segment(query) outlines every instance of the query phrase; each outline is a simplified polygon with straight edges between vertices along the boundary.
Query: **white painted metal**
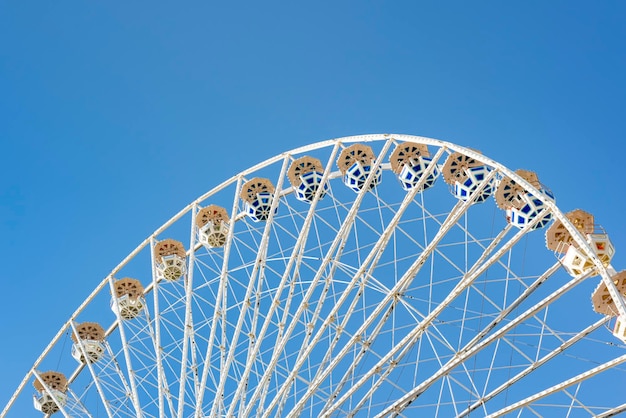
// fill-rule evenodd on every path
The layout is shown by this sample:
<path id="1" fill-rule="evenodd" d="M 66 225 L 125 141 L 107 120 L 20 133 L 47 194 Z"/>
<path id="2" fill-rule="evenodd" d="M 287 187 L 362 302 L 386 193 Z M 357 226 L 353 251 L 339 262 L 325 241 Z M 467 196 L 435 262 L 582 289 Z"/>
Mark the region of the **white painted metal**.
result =
<path id="1" fill-rule="evenodd" d="M 143 414 L 139 400 L 137 387 L 131 359 L 129 351 L 129 346 L 124 327 L 123 325 L 118 327 L 122 343 L 123 351 L 132 393 L 131 392 L 132 401 L 137 417 L 142 417 Z M 115 288 L 112 274 L 107 277 L 111 295 L 115 295 Z M 121 317 L 119 304 L 116 297 L 114 304 L 118 321 Z"/>
<path id="2" fill-rule="evenodd" d="M 281 278 L 281 281 L 277 288 L 277 293 L 281 294 L 286 285 L 293 267 L 293 271 L 296 275 L 303 257 L 303 244 L 308 237 L 314 213 L 321 195 L 324 191 L 323 187 L 319 187 L 317 191 L 314 199 L 311 203 L 305 221 L 288 262 L 284 273 Z M 269 375 L 273 372 L 274 368 L 268 367 L 265 372 L 263 377 L 261 378 L 262 384 L 258 386 L 249 400 L 249 404 L 242 415 L 246 416 L 250 415 L 255 402 L 266 388 L 269 381 Z M 336 143 L 332 151 L 320 184 L 322 185 L 328 181 L 329 174 L 331 171 L 331 166 L 339 149 L 339 143 Z M 267 315 L 268 319 L 264 322 L 258 339 L 263 339 L 271 323 L 269 319 L 273 316 L 277 308 L 277 304 L 273 303 Z M 257 355 L 260 346 L 256 345 L 251 353 L 253 357 Z M 285 303 L 289 304 L 290 300 Z"/>
<path id="3" fill-rule="evenodd" d="M 525 369 L 521 371 L 487 395 L 483 397 L 465 410 L 458 416 L 461 417 L 467 415 L 512 385 L 526 376 L 539 367 L 543 365 L 556 356 L 600 327 L 606 324 L 608 320 L 608 316 L 599 320 L 595 323 L 584 329 L 581 333 L 577 334 L 549 353 L 540 359 L 538 359 Z"/>
<path id="4" fill-rule="evenodd" d="M 156 240 L 153 235 L 150 240 L 149 250 L 150 248 L 151 263 L 153 303 L 154 309 L 154 328 L 155 332 L 154 337 L 154 347 L 156 358 L 156 363 L 158 380 L 157 385 L 157 391 L 159 410 L 159 418 L 164 418 L 166 410 L 164 404 L 164 390 L 165 380 L 162 359 L 162 350 L 160 330 L 159 291 L 158 292 L 159 280 L 156 268 L 156 260 L 154 255 L 154 251 L 156 244 Z"/>
<path id="5" fill-rule="evenodd" d="M 225 309 L 226 304 L 225 300 L 228 274 L 228 264 L 234 232 L 234 228 L 231 225 L 225 245 L 223 258 L 224 260 L 221 271 L 219 288 L 212 317 L 214 323 L 221 321 L 222 327 L 222 331 L 225 332 L 225 315 L 222 314 L 222 309 Z M 200 385 L 202 389 L 206 386 L 209 370 L 209 365 L 216 336 L 217 326 L 212 326 L 207 346 Z M 237 177 L 237 185 L 235 190 L 230 218 L 232 220 L 236 219 L 239 196 L 243 182 L 243 176 Z M 200 416 L 201 414 L 204 397 L 204 389 L 198 393 L 195 411 L 195 416 Z M 226 339 L 225 334 L 221 334 L 222 342 Z"/>
<path id="6" fill-rule="evenodd" d="M 507 407 L 494 409 L 489 402 L 503 391 L 516 386 L 554 359 L 603 330 L 607 317 L 581 326 L 573 335 L 555 328 L 546 309 L 585 281 L 579 276 L 536 302 L 535 297 L 559 267 L 549 267 L 529 285 L 511 266 L 510 259 L 531 227 L 509 237 L 510 225 L 487 241 L 472 230 L 471 202 L 458 202 L 454 208 L 431 210 L 423 203 L 431 188 L 418 197 L 416 190 L 388 203 L 385 190 L 401 186 L 387 177 L 372 193 L 367 185 L 356 196 L 342 197 L 338 173 L 331 170 L 340 148 L 356 142 L 373 143 L 381 151 L 374 165 L 389 174 L 389 164 L 383 161 L 391 146 L 401 141 L 422 143 L 438 149 L 430 169 L 447 153 L 459 151 L 491 167 L 490 177 L 507 176 L 539 198 L 554 218 L 560 220 L 585 254 L 594 254 L 590 246 L 553 202 L 512 171 L 479 153 L 444 141 L 405 135 L 365 135 L 325 141 L 282 153 L 236 175 L 196 199 L 148 237 L 105 278 L 70 317 L 26 375 L 0 415 L 4 418 L 48 356 L 57 351 L 62 337 L 87 310 L 113 291 L 113 276 L 124 270 L 146 251 L 150 251 L 152 280 L 145 286 L 145 294 L 152 293 L 152 308 L 146 304 L 145 318 L 131 323 L 112 318 L 106 336 L 118 335 L 119 344 L 110 355 L 117 366 L 106 368 L 116 387 L 125 388 L 137 416 L 263 416 L 413 414 L 414 401 L 431 392 L 439 405 L 429 410 L 444 414 L 446 402 L 454 404 L 448 411 L 461 416 L 480 408 L 482 414 L 500 414 L 522 408 L 537 414 L 535 401 L 562 392 L 585 412 L 607 416 L 626 409 L 619 401 L 601 408 L 583 405 L 579 398 L 585 381 L 626 361 L 619 355 L 588 371 L 522 399 L 512 397 Z M 334 181 L 322 203 L 319 195 L 304 211 L 293 202 L 292 187 L 282 187 L 289 162 L 305 154 L 331 151 L 325 165 L 324 181 Z M 191 216 L 187 274 L 182 284 L 163 283 L 154 272 L 153 248 L 156 241 L 167 237 L 185 216 Z M 196 243 L 195 213 L 216 196 L 227 196 L 234 191 L 230 227 L 224 249 L 207 249 Z M 277 186 L 270 216 L 263 227 L 249 225 L 238 208 L 238 194 L 245 178 L 275 173 L 271 179 Z M 492 366 L 499 351 L 509 350 L 519 357 L 516 374 L 500 381 L 496 368 L 488 370 L 486 380 L 495 384 L 474 382 L 471 358 L 492 348 Z M 507 274 L 504 298 L 499 299 L 478 288 L 474 281 L 496 266 Z M 108 416 L 118 416 L 107 404 L 99 369 L 90 364 L 75 367 L 69 382 L 89 376 Z M 435 256 L 460 276 L 459 282 L 438 299 L 436 295 L 439 277 L 433 275 Z M 614 269 L 591 257 L 622 318 L 626 321 L 626 306 L 609 277 Z M 536 346 L 529 350 L 515 346 L 515 328 L 531 321 L 537 324 Z M 424 313 L 405 291 L 415 288 L 414 278 L 430 269 L 430 282 L 422 284 L 429 307 Z M 439 371 L 418 375 L 418 362 L 425 361 L 419 353 L 414 365 L 406 359 L 416 350 L 432 351 Z M 473 329 L 472 319 L 483 314 L 468 304 L 470 289 L 480 296 L 491 312 L 479 329 Z M 447 335 L 446 313 L 461 306 L 464 312 L 455 320 L 460 332 L 454 338 Z M 420 249 L 410 263 L 394 241 L 403 233 L 405 241 Z M 404 216 L 417 203 L 423 220 L 408 225 Z M 413 383 L 392 379 L 403 366 L 415 374 Z M 445 245 L 457 245 L 465 251 L 458 260 L 448 255 Z M 518 297 L 507 297 L 510 282 L 520 283 L 522 290 Z M 378 272 L 396 271 L 396 282 L 386 283 Z M 412 237 L 412 229 L 422 223 L 423 244 Z M 438 233 L 427 238 L 426 222 L 438 223 Z M 389 339 L 392 343 L 383 351 L 376 347 L 376 341 Z M 463 233 L 458 242 L 444 241 L 455 231 Z M 482 250 L 472 260 L 467 249 L 472 245 Z M 472 393 L 473 403 L 463 402 L 463 392 Z M 328 229 L 335 236 L 322 238 L 320 231 Z M 319 247 L 320 255 L 316 258 L 310 247 Z M 248 260 L 246 251 L 256 251 L 254 258 Z M 414 318 L 414 325 L 407 327 L 406 318 Z M 245 235 L 256 237 L 246 244 Z M 575 392 L 564 390 L 577 384 Z"/>
<path id="7" fill-rule="evenodd" d="M 372 166 L 372 169 L 362 189 L 358 194 L 354 204 L 345 218 L 341 228 L 334 239 L 328 250 L 323 262 L 314 278 L 311 285 L 304 298 L 303 302 L 298 308 L 290 324 L 280 340 L 276 342 L 275 348 L 269 366 L 266 370 L 270 371 L 274 370 L 280 354 L 285 347 L 296 325 L 311 297 L 315 286 L 322 276 L 324 269 L 340 256 L 343 246 L 341 245 L 345 240 L 346 235 L 352 225 L 357 213 L 360 203 L 369 190 L 369 187 L 381 162 L 381 157 L 379 156 Z M 287 379 L 287 384 L 283 386 L 274 399 L 264 411 L 264 416 L 268 416 L 284 394 L 290 387 L 291 383 L 295 377 L 292 373 Z M 389 148 L 390 143 L 388 141 L 385 151 Z M 337 254 L 333 254 L 337 251 Z"/>
<path id="8" fill-rule="evenodd" d="M 597 418 L 607 418 L 616 416 L 624 412 L 626 412 L 626 403 L 623 404 L 618 406 L 604 413 L 597 415 Z"/>
<path id="9" fill-rule="evenodd" d="M 185 318 L 183 338 L 182 358 L 181 363 L 179 379 L 179 389 L 177 417 L 182 418 L 184 409 L 185 399 L 185 387 L 187 376 L 189 372 L 187 363 L 189 352 L 189 343 L 192 337 L 193 331 L 192 295 L 193 289 L 193 277 L 195 258 L 195 251 L 190 251 L 187 260 L 188 265 L 187 269 L 187 273 L 183 278 L 185 281 Z M 195 248 L 196 242 L 195 218 L 199 208 L 194 204 L 191 211 L 190 234 L 190 248 Z M 192 365 L 191 370 L 195 370 L 195 365 Z"/>
<path id="10" fill-rule="evenodd" d="M 563 382 L 540 392 L 521 401 L 488 415 L 489 418 L 494 417 L 502 416 L 510 412 L 528 405 L 535 401 L 543 398 L 562 389 L 583 381 L 591 376 L 598 374 L 610 368 L 617 366 L 626 362 L 626 353 L 624 355 L 602 364 Z"/>
<path id="11" fill-rule="evenodd" d="M 96 385 L 97 391 L 102 400 L 102 403 L 105 409 L 106 413 L 108 417 L 112 417 L 113 415 L 111 412 L 109 405 L 106 399 L 104 398 L 105 394 L 101 386 L 99 378 L 95 372 L 92 363 L 91 365 L 90 355 L 88 354 L 82 339 L 80 338 L 73 320 L 70 323 L 72 331 L 76 337 L 77 344 L 82 354 L 89 371 L 92 376 L 94 384 Z"/>
<path id="12" fill-rule="evenodd" d="M 267 255 L 267 249 L 273 221 L 276 215 L 280 199 L 279 198 L 289 165 L 290 159 L 286 155 L 283 160 L 278 182 L 276 186 L 275 196 L 272 202 L 270 212 L 266 223 L 253 270 L 250 279 L 250 284 L 249 291 L 253 290 L 253 284 L 257 287 L 256 293 L 258 296 L 261 292 L 262 283 Z M 241 382 L 236 391 L 226 414 L 226 416 L 234 416 L 234 410 L 242 395 L 243 389 L 247 387 L 248 377 L 254 362 L 256 342 L 257 336 L 252 334 L 249 338 L 248 356 L 245 368 L 240 378 Z M 233 357 L 237 342 L 237 337 L 241 330 L 241 325 L 245 316 L 248 305 L 244 304 L 241 310 L 237 326 L 236 333 L 231 344 L 231 350 L 228 357 L 229 360 Z M 256 330 L 256 324 L 258 320 L 258 310 L 259 304 L 254 302 L 252 326 L 253 332 Z M 251 294 L 247 292 L 246 301 L 250 298 Z M 225 378 L 227 373 L 222 374 Z M 219 390 L 218 396 L 222 395 Z M 255 279 L 259 281 L 254 283 Z"/>
<path id="13" fill-rule="evenodd" d="M 64 417 L 69 418 L 71 417 L 65 409 L 66 405 L 61 402 L 58 402 L 56 397 L 50 388 L 46 384 L 41 377 L 37 370 L 33 370 L 32 372 L 36 380 L 41 384 L 43 388 L 45 393 L 52 399 L 57 406 Z"/>
<path id="14" fill-rule="evenodd" d="M 582 280 L 586 278 L 586 276 L 574 278 L 556 291 L 540 302 L 529 309 L 519 316 L 515 318 L 502 328 L 480 343 L 477 344 L 486 333 L 482 333 L 478 335 L 446 365 L 441 368 L 432 378 L 411 390 L 402 398 L 378 415 L 383 416 L 403 409 L 414 399 L 418 396 L 436 379 L 444 375 L 454 366 L 465 360 L 484 348 L 499 338 L 502 338 L 508 331 L 512 329 L 521 322 L 533 316 L 563 294 L 571 289 Z M 548 271 L 544 276 L 549 276 Z"/>

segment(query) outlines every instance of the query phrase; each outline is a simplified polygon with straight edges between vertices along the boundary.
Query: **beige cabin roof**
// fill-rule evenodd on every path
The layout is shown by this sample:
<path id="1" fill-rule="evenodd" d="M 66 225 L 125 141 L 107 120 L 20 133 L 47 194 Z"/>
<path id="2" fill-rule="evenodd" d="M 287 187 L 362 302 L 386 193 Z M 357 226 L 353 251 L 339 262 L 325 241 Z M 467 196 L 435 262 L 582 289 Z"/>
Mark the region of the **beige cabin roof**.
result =
<path id="1" fill-rule="evenodd" d="M 469 168 L 478 167 L 485 164 L 459 152 L 454 152 L 447 157 L 442 169 L 442 174 L 445 182 L 450 185 L 454 185 L 456 181 L 463 182 L 467 177 L 465 170 Z"/>
<path id="2" fill-rule="evenodd" d="M 127 295 L 132 299 L 136 299 L 143 295 L 144 289 L 140 281 L 135 279 L 126 277 L 116 281 L 114 285 L 116 296 L 118 298 Z"/>
<path id="3" fill-rule="evenodd" d="M 568 246 L 573 243 L 573 239 L 560 220 L 556 220 L 548 229 L 546 232 L 546 245 L 548 249 L 555 251 L 565 252 Z M 594 219 L 593 215 L 580 209 L 575 210 L 567 213 L 565 215 L 582 234 L 591 234 L 594 230 Z"/>
<path id="4" fill-rule="evenodd" d="M 59 372 L 53 371 L 48 371 L 40 374 L 41 379 L 49 389 L 57 390 L 62 392 L 66 392 L 68 388 L 68 383 L 67 379 L 64 374 Z M 39 380 L 35 378 L 33 385 L 38 392 L 44 392 L 45 388 Z"/>
<path id="5" fill-rule="evenodd" d="M 154 255 L 158 262 L 162 262 L 162 257 L 172 255 L 177 255 L 182 258 L 186 258 L 186 251 L 183 244 L 179 241 L 172 239 L 166 239 L 157 243 L 154 248 Z"/>
<path id="6" fill-rule="evenodd" d="M 361 144 L 354 144 L 344 149 L 343 149 L 338 158 L 337 165 L 342 174 L 345 174 L 350 167 L 356 162 L 359 162 L 363 165 L 369 165 L 377 158 L 371 147 Z"/>
<path id="7" fill-rule="evenodd" d="M 592 295 L 592 299 L 593 309 L 600 314 L 614 316 L 618 315 L 618 311 L 612 298 L 604 281 L 601 281 Z M 624 297 L 626 297 L 626 269 L 616 274 L 611 278 L 619 293 Z"/>
<path id="8" fill-rule="evenodd" d="M 313 157 L 308 156 L 304 156 L 293 161 L 288 170 L 287 175 L 292 186 L 297 187 L 302 183 L 300 176 L 313 171 L 320 172 L 320 173 L 324 171 L 324 168 L 320 160 Z"/>
<path id="9" fill-rule="evenodd" d="M 72 333 L 71 337 L 74 343 L 78 343 L 78 339 L 79 338 L 83 340 L 104 341 L 105 337 L 105 331 L 98 323 L 92 322 L 86 322 L 76 326 L 76 330 L 78 334 L 78 337 L 77 339 L 76 333 Z"/>
<path id="10" fill-rule="evenodd" d="M 202 227 L 209 223 L 217 224 L 223 221 L 223 222 L 229 223 L 229 217 L 227 212 L 225 208 L 215 205 L 210 205 L 200 210 L 196 216 L 196 224 L 198 227 Z"/>
<path id="11" fill-rule="evenodd" d="M 399 174 L 402 170 L 403 166 L 410 162 L 412 160 L 417 160 L 419 156 L 428 157 L 430 156 L 428 148 L 425 144 L 418 144 L 409 142 L 405 142 L 398 145 L 393 152 L 390 157 L 391 168 L 394 173 Z"/>
<path id="12" fill-rule="evenodd" d="M 262 193 L 274 193 L 275 189 L 272 183 L 269 179 L 257 177 L 246 182 L 242 187 L 240 194 L 241 199 L 249 203 L 251 203 L 257 198 L 257 194 Z"/>
<path id="13" fill-rule="evenodd" d="M 503 210 L 509 209 L 511 208 L 520 209 L 524 202 L 521 200 L 521 196 L 526 193 L 526 190 L 520 185 L 508 177 L 504 177 L 500 182 L 496 191 L 495 196 L 496 203 L 499 208 Z M 541 187 L 536 173 L 531 171 L 523 170 L 519 169 L 514 172 L 537 188 Z"/>

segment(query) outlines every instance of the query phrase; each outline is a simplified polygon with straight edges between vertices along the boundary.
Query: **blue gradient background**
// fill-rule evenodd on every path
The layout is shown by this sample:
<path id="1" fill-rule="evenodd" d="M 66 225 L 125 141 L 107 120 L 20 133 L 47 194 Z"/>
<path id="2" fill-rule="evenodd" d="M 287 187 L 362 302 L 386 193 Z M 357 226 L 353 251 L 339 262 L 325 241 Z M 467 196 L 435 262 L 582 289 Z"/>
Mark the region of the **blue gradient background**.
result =
<path id="1" fill-rule="evenodd" d="M 121 259 L 149 234 L 195 197 L 245 168 L 288 149 L 324 139 L 366 133 L 405 133 L 433 137 L 475 148 L 513 169 L 522 168 L 536 170 L 542 182 L 552 189 L 563 212 L 578 208 L 592 212 L 610 235 L 618 251 L 613 265 L 619 270 L 625 267 L 624 182 L 624 126 L 626 122 L 626 3 L 620 1 L 432 2 L 209 2 L 126 2 L 18 1 L 0 0 L 0 249 L 2 296 L 0 307 L 0 406 L 4 405 L 35 359 L 78 305 Z"/>

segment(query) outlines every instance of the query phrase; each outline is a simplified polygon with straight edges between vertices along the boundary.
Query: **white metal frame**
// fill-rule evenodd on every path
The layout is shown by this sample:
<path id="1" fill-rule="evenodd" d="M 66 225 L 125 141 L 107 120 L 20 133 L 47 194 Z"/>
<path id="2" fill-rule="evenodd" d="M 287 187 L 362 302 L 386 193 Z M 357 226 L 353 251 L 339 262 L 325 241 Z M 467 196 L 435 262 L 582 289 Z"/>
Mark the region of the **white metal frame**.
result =
<path id="1" fill-rule="evenodd" d="M 382 384 L 390 384 L 389 377 L 407 354 L 424 338 L 445 338 L 435 322 L 448 305 L 473 285 L 473 281 L 493 265 L 504 264 L 502 259 L 540 218 L 507 239 L 510 228 L 506 228 L 483 249 L 483 254 L 464 274 L 463 278 L 435 309 L 421 316 L 421 321 L 355 381 L 357 365 L 371 353 L 361 336 L 367 334 L 370 341 L 385 331 L 394 309 L 409 304 L 403 295 L 432 254 L 437 253 L 440 240 L 456 227 L 473 203 L 459 201 L 419 255 L 394 286 L 386 288 L 386 293 L 359 327 L 354 330 L 338 352 L 339 337 L 329 343 L 320 363 L 296 401 L 290 401 L 314 350 L 326 343 L 329 333 L 342 331 L 350 323 L 351 315 L 345 315 L 339 325 L 334 322 L 342 306 L 352 313 L 360 302 L 360 293 L 354 294 L 354 288 L 374 286 L 373 273 L 407 209 L 421 191 L 420 186 L 446 153 L 461 152 L 491 167 L 490 179 L 506 175 L 541 200 L 554 219 L 561 221 L 580 249 L 589 255 L 616 305 L 621 318 L 626 322 L 626 304 L 611 280 L 613 266 L 604 266 L 580 232 L 573 226 L 552 200 L 508 168 L 470 149 L 440 140 L 406 135 L 364 135 L 330 140 L 306 146 L 278 155 L 244 171 L 215 187 L 188 205 L 147 238 L 106 277 L 75 311 L 35 362 L 1 413 L 0 418 L 6 416 L 28 382 L 39 377 L 37 370 L 68 329 L 75 331 L 75 320 L 108 288 L 114 294 L 113 277 L 146 248 L 151 254 L 157 239 L 184 216 L 191 215 L 187 274 L 184 278 L 184 318 L 179 326 L 183 331 L 179 347 L 182 357 L 174 381 L 179 386 L 176 394 L 171 393 L 172 372 L 162 355 L 162 324 L 159 287 L 169 285 L 159 281 L 152 262 L 152 281 L 144 293 L 152 293 L 154 313 L 150 316 L 146 305 L 147 326 L 142 331 L 153 344 L 157 381 L 155 397 L 160 417 L 172 415 L 184 417 L 192 408 L 196 417 L 207 412 L 205 389 L 211 377 L 212 360 L 217 345 L 222 347 L 220 371 L 209 416 L 233 415 L 298 416 L 323 392 L 328 397 L 321 411 L 325 416 L 368 407 Z M 352 142 L 382 142 L 382 147 L 364 187 L 354 198 L 314 277 L 309 282 L 301 300 L 293 298 L 295 283 L 292 278 L 301 276 L 307 261 L 303 250 L 312 230 L 316 235 L 314 220 L 323 188 L 319 188 L 316 197 L 306 211 L 300 232 L 290 251 L 279 283 L 272 289 L 266 288 L 265 282 L 269 244 L 274 235 L 275 219 L 281 216 L 279 205 L 293 190 L 283 187 L 289 163 L 297 156 L 325 149 L 331 149 L 323 176 L 323 183 L 339 177 L 332 166 L 339 150 Z M 421 143 L 439 149 L 420 183 L 395 207 L 395 215 L 375 241 L 329 311 L 321 302 L 311 311 L 309 307 L 320 285 L 322 298 L 329 296 L 333 283 L 323 276 L 328 268 L 332 277 L 342 267 L 341 260 L 366 196 L 374 192 L 368 188 L 378 167 L 389 168 L 383 161 L 391 147 L 401 141 Z M 226 315 L 229 299 L 229 269 L 235 236 L 235 223 L 242 219 L 238 197 L 242 183 L 256 172 L 278 164 L 280 168 L 270 216 L 265 224 L 243 301 L 255 300 L 270 291 L 278 295 L 287 294 L 286 299 L 276 299 L 267 312 L 260 312 L 260 304 L 240 304 L 236 324 L 231 324 Z M 194 319 L 195 293 L 194 274 L 198 245 L 194 218 L 200 207 L 212 196 L 233 187 L 235 191 L 227 240 L 223 250 L 223 261 L 216 298 L 209 318 L 197 318 L 213 325 L 205 338 L 206 352 L 198 351 Z M 379 416 L 400 414 L 436 382 L 451 389 L 451 371 L 493 343 L 508 343 L 504 335 L 518 324 L 536 315 L 560 297 L 585 280 L 587 276 L 575 278 L 516 317 L 509 316 L 559 268 L 558 263 L 551 267 L 449 359 L 440 359 L 441 369 L 382 408 Z M 537 400 L 555 393 L 626 361 L 626 356 L 619 356 L 497 411 L 487 411 L 484 405 L 501 392 L 603 326 L 609 318 L 604 318 L 584 328 L 529 366 L 458 413 L 460 417 L 479 408 L 495 416 L 532 405 Z M 117 333 L 121 341 L 121 351 L 114 353 L 127 367 L 119 370 L 121 386 L 127 387 L 137 417 L 144 414 L 139 387 L 147 383 L 137 381 L 132 351 L 132 339 L 125 334 L 132 330 L 119 317 L 119 307 L 114 303 L 117 317 L 106 331 L 106 338 Z M 284 370 L 285 352 L 302 325 L 305 316 L 312 331 L 303 337 L 290 370 Z M 116 416 L 106 402 L 96 368 L 88 362 L 78 366 L 69 379 L 71 383 L 86 366 L 101 398 L 108 416 Z M 239 342 L 244 331 L 244 324 L 259 332 L 249 337 L 245 364 L 238 365 Z M 262 370 L 257 370 L 262 341 L 271 335 L 275 342 L 273 350 Z M 338 366 L 352 354 L 356 363 L 335 377 L 332 393 L 325 392 L 328 382 Z M 225 405 L 223 399 L 232 372 L 242 381 Z M 279 375 L 285 379 L 274 392 L 270 382 Z M 606 412 L 626 410 L 624 405 L 608 405 Z M 253 390 L 246 386 L 252 376 L 261 383 Z M 281 311 L 283 328 L 272 329 Z M 353 404 L 351 399 L 365 389 L 365 395 Z M 186 405 L 185 398 L 194 398 L 195 405 Z M 361 353 L 353 354 L 356 346 L 363 347 Z M 192 379 L 193 391 L 189 392 L 188 379 Z M 555 334 L 544 322 L 545 332 Z M 382 184 L 376 187 L 401 187 Z M 81 401 L 71 392 L 79 406 Z M 231 326 L 234 334 L 226 335 Z"/>

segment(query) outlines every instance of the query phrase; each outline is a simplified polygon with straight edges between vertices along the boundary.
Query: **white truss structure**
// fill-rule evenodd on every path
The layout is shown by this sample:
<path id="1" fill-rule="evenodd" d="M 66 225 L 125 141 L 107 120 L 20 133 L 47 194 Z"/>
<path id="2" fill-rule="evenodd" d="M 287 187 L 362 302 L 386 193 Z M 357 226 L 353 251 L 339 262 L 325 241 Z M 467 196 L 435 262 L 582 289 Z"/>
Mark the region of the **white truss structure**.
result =
<path id="1" fill-rule="evenodd" d="M 607 286 L 622 319 L 626 321 L 626 307 L 610 277 L 616 270 L 601 263 L 581 234 L 550 199 L 510 169 L 465 147 L 434 139 L 404 135 L 365 135 L 324 141 L 280 154 L 221 183 L 188 205 L 143 242 L 105 277 L 63 326 L 31 368 L 0 414 L 0 418 L 18 416 L 32 410 L 33 380 L 41 381 L 40 372 L 59 366 L 70 382 L 66 401 L 55 415 L 70 417 L 108 416 L 112 417 L 437 416 L 611 416 L 626 411 L 623 392 L 626 385 L 626 346 L 610 332 L 611 318 L 594 313 L 589 297 L 601 279 Z M 513 228 L 491 198 L 482 203 L 457 200 L 442 179 L 422 192 L 424 181 L 454 151 L 470 156 L 491 168 L 485 182 L 509 177 L 543 202 L 547 209 L 523 229 Z M 580 249 L 594 261 L 595 271 L 576 277 L 569 276 L 553 253 L 545 248 L 544 229 L 532 229 L 548 213 L 563 223 Z M 433 161 L 416 187 L 405 192 L 387 163 L 392 150 L 401 142 L 423 143 L 429 147 Z M 344 185 L 334 162 L 342 149 L 356 143 L 367 143 L 378 155 L 363 188 L 357 194 Z M 81 321 L 97 321 L 106 328 L 105 351 L 97 362 L 76 364 L 65 342 Z M 310 205 L 296 199 L 285 175 L 292 161 L 307 154 L 319 159 L 325 168 L 316 197 Z M 183 241 L 188 249 L 186 276 L 176 281 L 163 280 L 156 274 L 153 247 L 166 237 Z M 231 211 L 226 245 L 217 249 L 200 244 L 195 218 L 198 211 L 213 203 Z M 247 217 L 239 194 L 243 184 L 254 177 L 268 178 L 276 187 L 267 222 L 255 222 Z M 133 276 L 145 285 L 144 308 L 135 319 L 119 320 L 119 306 L 112 300 L 115 279 Z M 370 190 L 377 169 L 382 169 L 382 181 Z"/>

